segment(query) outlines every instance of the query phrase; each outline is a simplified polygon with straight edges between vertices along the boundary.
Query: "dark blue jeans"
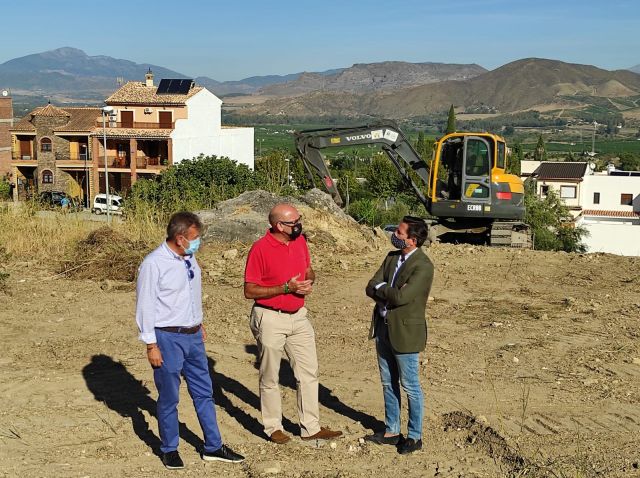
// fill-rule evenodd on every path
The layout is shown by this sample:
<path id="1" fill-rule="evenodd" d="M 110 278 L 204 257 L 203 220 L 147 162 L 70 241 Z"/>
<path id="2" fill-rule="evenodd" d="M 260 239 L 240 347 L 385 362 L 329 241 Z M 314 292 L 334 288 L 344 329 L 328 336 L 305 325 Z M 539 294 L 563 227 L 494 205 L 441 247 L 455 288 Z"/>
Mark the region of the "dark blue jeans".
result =
<path id="1" fill-rule="evenodd" d="M 389 340 L 388 327 L 382 322 L 376 329 L 376 346 L 385 406 L 385 417 L 386 433 L 393 434 L 400 434 L 401 395 L 400 390 L 400 385 L 407 395 L 409 412 L 408 431 L 407 437 L 416 440 L 421 439 L 422 435 L 423 407 L 423 394 L 419 378 L 419 353 L 396 353 L 393 349 Z"/>
<path id="2" fill-rule="evenodd" d="M 201 330 L 195 334 L 181 334 L 168 332 L 156 329 L 156 339 L 162 355 L 163 363 L 161 367 L 154 369 L 154 379 L 159 394 L 157 404 L 157 414 L 161 443 L 161 451 L 165 453 L 177 450 L 179 441 L 179 425 L 177 408 L 179 400 L 180 375 L 184 375 L 204 436 L 204 451 L 212 452 L 217 450 L 223 445 L 218 427 L 213 394 L 212 384 Z"/>

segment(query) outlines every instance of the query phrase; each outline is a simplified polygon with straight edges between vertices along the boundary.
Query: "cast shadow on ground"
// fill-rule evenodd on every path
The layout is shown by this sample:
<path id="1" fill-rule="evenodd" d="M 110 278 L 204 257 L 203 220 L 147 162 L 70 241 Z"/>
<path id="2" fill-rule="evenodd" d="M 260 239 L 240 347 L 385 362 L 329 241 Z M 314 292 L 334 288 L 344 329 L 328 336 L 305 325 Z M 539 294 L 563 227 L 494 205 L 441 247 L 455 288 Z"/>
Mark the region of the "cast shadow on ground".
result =
<path id="1" fill-rule="evenodd" d="M 149 428 L 149 424 L 145 418 L 143 411 L 157 419 L 156 406 L 156 401 L 150 397 L 150 391 L 143 383 L 130 373 L 122 363 L 114 361 L 111 357 L 101 354 L 93 356 L 90 363 L 83 368 L 82 373 L 88 388 L 93 394 L 96 400 L 105 404 L 109 409 L 113 410 L 123 417 L 131 418 L 132 426 L 135 433 L 158 457 L 161 453 L 159 437 Z M 203 442 L 198 436 L 188 429 L 184 423 L 180 422 L 180 438 L 198 450 L 203 447 Z"/>
<path id="2" fill-rule="evenodd" d="M 121 416 L 131 418 L 133 430 L 140 439 L 151 448 L 156 455 L 160 455 L 160 439 L 151 429 L 142 411 L 157 419 L 156 401 L 150 397 L 150 391 L 143 383 L 130 373 L 123 364 L 106 355 L 94 355 L 89 364 L 83 368 L 82 373 L 88 388 L 93 394 L 96 400 L 102 402 Z M 232 403 L 225 393 L 231 393 L 250 406 L 259 411 L 260 407 L 259 397 L 241 383 L 215 370 L 215 360 L 208 357 L 209 370 L 212 378 L 215 404 L 225 411 L 248 431 L 260 438 L 266 439 L 261 422 Z M 203 441 L 184 424 L 180 422 L 180 438 L 198 450 L 202 449 Z M 284 418 L 283 426 L 289 433 L 299 433 L 299 426 Z M 221 430 L 224 439 L 225 430 Z"/>
<path id="3" fill-rule="evenodd" d="M 364 427 L 375 432 L 385 429 L 385 424 L 376 418 L 363 412 L 357 410 L 346 404 L 333 394 L 332 390 L 319 383 L 319 401 L 321 405 L 334 411 L 334 412 L 359 423 Z M 294 390 L 297 388 L 294 374 L 290 366 L 288 361 L 283 358 L 281 363 L 279 379 L 281 385 L 286 386 Z M 244 346 L 246 352 L 253 355 L 256 359 L 254 366 L 259 369 L 257 355 L 258 357 L 258 347 L 252 343 Z"/>

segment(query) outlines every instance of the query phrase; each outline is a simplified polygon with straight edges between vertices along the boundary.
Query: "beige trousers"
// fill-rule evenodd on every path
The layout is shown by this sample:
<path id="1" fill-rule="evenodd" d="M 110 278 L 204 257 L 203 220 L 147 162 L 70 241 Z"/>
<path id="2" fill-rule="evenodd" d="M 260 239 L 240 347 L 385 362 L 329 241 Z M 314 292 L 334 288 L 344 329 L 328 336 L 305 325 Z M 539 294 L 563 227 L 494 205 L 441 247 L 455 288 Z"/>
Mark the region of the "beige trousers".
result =
<path id="1" fill-rule="evenodd" d="M 313 435 L 320 431 L 318 395 L 318 365 L 314 330 L 307 317 L 307 309 L 303 307 L 294 314 L 274 311 L 257 306 L 252 309 L 250 326 L 258 345 L 259 373 L 259 383 L 262 419 L 265 433 L 269 436 L 277 430 L 283 430 L 281 399 L 279 384 L 279 374 L 282 351 L 286 352 L 297 383 L 297 405 L 302 437 Z"/>

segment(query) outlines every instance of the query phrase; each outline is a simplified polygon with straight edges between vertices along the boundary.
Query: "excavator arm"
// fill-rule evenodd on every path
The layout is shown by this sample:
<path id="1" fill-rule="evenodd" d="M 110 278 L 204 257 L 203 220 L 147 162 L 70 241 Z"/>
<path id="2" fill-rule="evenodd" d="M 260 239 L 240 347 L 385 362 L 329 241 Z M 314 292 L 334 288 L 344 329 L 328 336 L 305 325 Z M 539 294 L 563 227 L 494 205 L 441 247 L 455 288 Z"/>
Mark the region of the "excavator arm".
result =
<path id="1" fill-rule="evenodd" d="M 362 126 L 328 128 L 299 131 L 295 133 L 295 145 L 311 181 L 315 184 L 315 177 L 321 178 L 325 187 L 338 205 L 342 205 L 343 201 L 330 174 L 327 164 L 321 151 L 326 148 L 376 144 L 380 145 L 406 182 L 411 185 L 417 196 L 429 211 L 428 198 L 423 191 L 429 191 L 429 169 L 426 163 L 418 154 L 411 145 L 408 139 L 393 121 L 386 121 Z M 412 169 L 423 184 L 422 189 L 417 186 L 408 171 Z"/>

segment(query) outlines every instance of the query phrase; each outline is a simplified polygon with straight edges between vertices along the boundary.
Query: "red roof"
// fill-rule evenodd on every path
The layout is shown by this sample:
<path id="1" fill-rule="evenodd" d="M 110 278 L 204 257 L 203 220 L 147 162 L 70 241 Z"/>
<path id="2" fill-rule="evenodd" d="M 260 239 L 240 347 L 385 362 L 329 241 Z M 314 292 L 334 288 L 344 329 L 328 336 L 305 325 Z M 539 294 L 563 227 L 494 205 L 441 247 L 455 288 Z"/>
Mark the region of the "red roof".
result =
<path id="1" fill-rule="evenodd" d="M 632 211 L 601 210 L 587 209 L 582 211 L 582 216 L 590 216 L 613 217 L 623 217 L 636 218 L 640 217 L 640 212 Z"/>

